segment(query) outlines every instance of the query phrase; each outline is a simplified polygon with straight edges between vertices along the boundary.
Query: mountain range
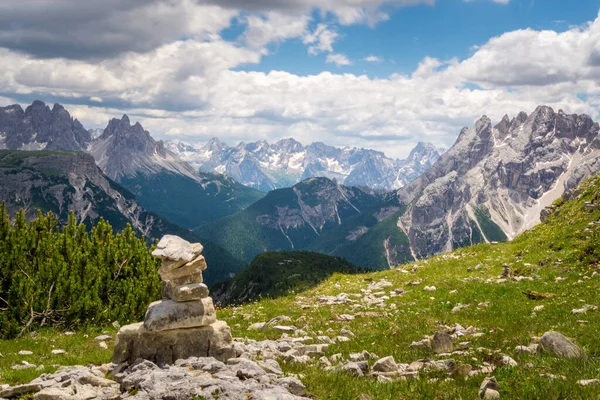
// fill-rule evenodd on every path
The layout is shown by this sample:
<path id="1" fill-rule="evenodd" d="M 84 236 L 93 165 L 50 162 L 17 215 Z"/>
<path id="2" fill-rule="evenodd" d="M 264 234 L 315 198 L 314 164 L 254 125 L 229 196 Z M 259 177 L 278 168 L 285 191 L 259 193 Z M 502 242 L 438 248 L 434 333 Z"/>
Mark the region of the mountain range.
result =
<path id="1" fill-rule="evenodd" d="M 390 191 L 401 187 L 416 178 L 433 164 L 443 152 L 431 144 L 420 142 L 411 152 L 408 158 L 403 160 L 389 158 L 383 153 L 378 151 L 352 147 L 339 148 L 316 142 L 306 146 L 292 138 L 284 139 L 271 144 L 265 141 L 246 143 L 242 142 L 232 148 L 216 138 L 212 138 L 204 147 L 180 141 L 167 141 L 165 146 L 180 158 L 202 171 L 212 171 L 225 174 L 245 185 L 264 191 L 288 187 L 311 177 L 327 177 L 347 186 L 358 186 L 380 191 Z"/>
<path id="2" fill-rule="evenodd" d="M 469 245 L 510 239 L 539 222 L 540 212 L 583 179 L 600 171 L 600 144 L 598 124 L 586 115 L 570 115 L 542 106 L 529 115 L 523 112 L 511 119 L 506 115 L 495 127 L 485 115 L 471 128 L 464 128 L 453 146 L 419 177 L 396 191 L 381 195 L 370 195 L 369 200 L 356 205 L 346 197 L 338 195 L 348 189 L 326 178 L 308 180 L 288 189 L 275 190 L 246 210 L 207 225 L 197 232 L 211 237 L 238 257 L 250 260 L 254 255 L 266 250 L 308 249 L 346 258 L 355 264 L 372 268 L 384 268 Z M 336 212 L 340 204 L 352 204 L 352 212 L 342 215 Z M 242 241 L 235 232 L 252 232 L 251 239 Z"/>
<path id="3" fill-rule="evenodd" d="M 52 109 L 39 100 L 23 110 L 19 104 L 0 108 L 0 149 L 23 150 L 80 150 L 91 154 L 102 171 L 110 178 L 133 193 L 140 205 L 175 223 L 188 228 L 193 228 L 215 219 L 234 213 L 246 207 L 263 196 L 262 192 L 247 187 L 222 174 L 197 171 L 168 150 L 161 141 L 155 141 L 139 122 L 132 125 L 126 114 L 120 119 L 111 119 L 100 135 L 98 131 L 88 131 L 59 104 L 55 104 Z"/>
<path id="4" fill-rule="evenodd" d="M 372 268 L 384 268 L 471 244 L 509 240 L 540 221 L 540 212 L 586 177 L 600 171 L 599 125 L 586 115 L 572 115 L 540 105 L 532 114 L 521 112 L 512 119 L 507 116 L 494 125 L 489 117 L 483 116 L 471 127 L 463 128 L 453 146 L 443 154 L 431 145 L 419 144 L 406 161 L 393 160 L 376 151 L 351 148 L 340 149 L 319 143 L 303 146 L 292 138 L 273 143 L 258 142 L 230 147 L 215 139 L 199 149 L 181 142 L 158 142 L 138 123 L 132 125 L 127 116 L 111 120 L 103 131 L 88 131 L 59 104 L 51 109 L 41 102 L 35 102 L 24 111 L 19 105 L 0 108 L 0 147 L 17 150 L 52 149 L 86 152 L 92 156 L 106 182 L 87 178 L 91 173 L 84 168 L 62 169 L 30 159 L 26 163 L 14 155 L 10 156 L 16 164 L 4 174 L 2 197 L 15 205 L 32 207 L 50 199 L 45 208 L 60 211 L 74 206 L 80 216 L 102 214 L 95 209 L 116 210 L 113 218 L 141 225 L 153 223 L 133 218 L 144 210 L 155 216 L 193 230 L 200 237 L 207 237 L 239 259 L 249 262 L 258 254 L 271 250 L 311 250 L 346 258 L 356 265 Z M 30 183 L 26 191 L 9 175 L 31 170 L 33 164 L 42 166 L 24 180 Z M 280 185 L 287 186 L 265 193 L 237 182 L 234 177 L 263 190 Z M 91 156 L 82 160 L 91 169 Z M 55 181 L 65 173 L 68 181 Z M 116 186 L 124 190 L 109 194 Z M 110 206 L 101 205 L 110 196 Z M 383 191 L 387 186 L 399 189 Z M 61 163 L 69 164 L 64 155 Z"/>

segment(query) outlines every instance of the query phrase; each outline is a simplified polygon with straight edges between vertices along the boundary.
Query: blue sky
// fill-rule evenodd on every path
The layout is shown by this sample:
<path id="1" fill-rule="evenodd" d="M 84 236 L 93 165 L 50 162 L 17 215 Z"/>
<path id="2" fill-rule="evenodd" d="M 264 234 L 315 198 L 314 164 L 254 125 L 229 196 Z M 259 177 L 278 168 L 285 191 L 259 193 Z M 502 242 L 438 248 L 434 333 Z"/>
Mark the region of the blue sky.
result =
<path id="1" fill-rule="evenodd" d="M 159 139 L 175 139 L 203 143 L 215 136 L 229 143 L 293 137 L 305 144 L 318 140 L 333 145 L 372 148 L 396 157 L 405 157 L 419 140 L 449 148 L 461 130 L 486 113 L 495 123 L 505 114 L 529 113 L 542 104 L 571 113 L 587 113 L 598 120 L 600 107 L 600 0 L 288 0 L 284 1 L 264 0 L 94 0 L 78 2 L 59 0 L 22 0 L 18 2 L 0 2 L 0 105 L 19 103 L 26 105 L 35 99 L 61 103 L 88 128 L 105 127 L 109 119 L 127 113 Z"/>
<path id="2" fill-rule="evenodd" d="M 564 31 L 587 22 L 596 16 L 600 7 L 600 0 L 578 0 L 574 1 L 556 0 L 514 0 L 506 4 L 477 0 L 467 2 L 463 0 L 440 0 L 433 6 L 427 4 L 390 10 L 390 19 L 373 26 L 362 24 L 335 27 L 341 37 L 335 45 L 336 52 L 345 54 L 354 64 L 331 70 L 342 73 L 365 74 L 374 77 L 386 77 L 393 73 L 411 74 L 422 59 L 427 56 L 445 59 L 456 57 L 463 59 L 473 53 L 473 47 L 485 43 L 491 38 L 512 30 L 525 29 Z M 258 71 L 283 70 L 300 75 L 319 74 L 325 67 L 325 54 L 313 56 L 307 54 L 306 47 L 299 38 L 269 46 L 270 55 L 264 57 L 260 65 L 243 65 L 237 69 Z M 315 10 L 311 27 L 323 22 L 335 24 L 335 17 L 330 14 L 324 18 Z M 245 27 L 238 25 L 223 32 L 223 36 L 233 40 L 241 34 Z M 372 55 L 382 58 L 382 62 L 370 63 L 362 59 Z"/>

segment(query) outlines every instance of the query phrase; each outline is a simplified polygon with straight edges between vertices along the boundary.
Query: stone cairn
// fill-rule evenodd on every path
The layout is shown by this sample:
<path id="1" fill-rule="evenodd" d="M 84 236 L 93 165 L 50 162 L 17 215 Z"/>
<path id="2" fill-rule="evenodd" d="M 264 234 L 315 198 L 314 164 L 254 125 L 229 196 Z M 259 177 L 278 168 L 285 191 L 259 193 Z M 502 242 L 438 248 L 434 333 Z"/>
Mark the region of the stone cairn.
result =
<path id="1" fill-rule="evenodd" d="M 222 361 L 235 357 L 235 352 L 233 348 L 231 330 L 225 322 L 217 320 L 214 306 L 207 286 L 203 283 L 202 272 L 208 267 L 202 254 L 203 246 L 199 243 L 190 243 L 174 235 L 165 235 L 159 242 L 152 255 L 163 260 L 159 272 L 162 282 L 162 295 L 164 299 L 150 304 L 147 310 L 144 321 L 122 327 L 117 335 L 112 362 L 119 364 L 125 362 L 132 363 L 139 358 L 149 360 L 159 365 L 172 364 L 177 360 L 192 357 L 213 357 Z"/>

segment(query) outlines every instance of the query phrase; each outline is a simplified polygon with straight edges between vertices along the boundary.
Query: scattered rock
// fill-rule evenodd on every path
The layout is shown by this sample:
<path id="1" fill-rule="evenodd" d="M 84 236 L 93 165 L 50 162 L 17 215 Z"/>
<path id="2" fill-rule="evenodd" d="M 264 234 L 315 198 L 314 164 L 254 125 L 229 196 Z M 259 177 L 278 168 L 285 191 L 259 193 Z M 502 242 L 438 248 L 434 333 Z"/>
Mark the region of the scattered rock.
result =
<path id="1" fill-rule="evenodd" d="M 18 355 L 31 355 L 34 353 L 31 351 L 26 350 L 22 350 L 18 352 Z"/>
<path id="2" fill-rule="evenodd" d="M 540 345 L 538 348 L 538 352 L 544 353 L 546 352 L 554 354 L 555 356 L 567 358 L 577 358 L 586 356 L 580 348 L 559 332 L 551 331 L 544 333 L 540 341 Z"/>
<path id="3" fill-rule="evenodd" d="M 112 336 L 106 335 L 102 335 L 95 337 L 95 340 L 98 341 L 104 341 L 112 339 Z"/>
<path id="4" fill-rule="evenodd" d="M 372 367 L 373 371 L 382 372 L 393 372 L 398 370 L 398 366 L 395 361 L 393 357 L 394 356 L 388 356 L 380 359 L 376 361 Z"/>
<path id="5" fill-rule="evenodd" d="M 451 353 L 453 350 L 453 342 L 452 337 L 448 334 L 444 332 L 439 331 L 434 334 L 432 344 L 432 348 L 434 352 L 438 354 L 445 353 Z"/>
<path id="6" fill-rule="evenodd" d="M 67 352 L 63 349 L 55 349 L 51 351 L 52 354 L 57 355 L 65 354 Z"/>
<path id="7" fill-rule="evenodd" d="M 495 377 L 486 377 L 483 381 L 481 385 L 480 384 L 479 395 L 480 397 L 485 398 L 485 393 L 489 390 L 495 391 L 498 392 L 500 388 L 498 383 Z M 500 397 L 495 397 L 498 398 Z"/>
<path id="8" fill-rule="evenodd" d="M 600 385 L 600 379 L 589 379 L 587 380 L 581 380 L 577 381 L 578 384 L 585 387 L 586 386 L 596 385 Z"/>
<path id="9" fill-rule="evenodd" d="M 420 341 L 416 341 L 412 342 L 409 346 L 410 349 L 422 349 L 427 350 L 431 348 L 431 340 L 427 338 Z"/>
<path id="10" fill-rule="evenodd" d="M 425 291 L 432 292 L 437 290 L 435 286 L 425 286 L 423 290 Z"/>
<path id="11" fill-rule="evenodd" d="M 108 344 L 107 346 L 106 342 L 102 341 L 98 343 L 98 346 L 103 349 L 108 349 Z"/>

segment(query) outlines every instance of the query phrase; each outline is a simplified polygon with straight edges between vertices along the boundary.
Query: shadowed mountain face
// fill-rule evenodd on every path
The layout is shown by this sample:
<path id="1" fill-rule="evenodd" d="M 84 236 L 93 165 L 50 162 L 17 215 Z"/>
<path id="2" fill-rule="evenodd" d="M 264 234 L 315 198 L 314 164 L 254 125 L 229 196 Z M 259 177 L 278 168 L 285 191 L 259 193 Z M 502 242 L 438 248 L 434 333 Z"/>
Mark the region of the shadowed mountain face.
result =
<path id="1" fill-rule="evenodd" d="M 397 223 L 408 236 L 414 256 L 419 258 L 469 244 L 512 238 L 539 222 L 540 211 L 562 195 L 565 191 L 577 185 L 583 178 L 600 171 L 600 148 L 599 127 L 588 115 L 569 115 L 541 105 L 530 115 L 522 112 L 512 119 L 506 116 L 495 127 L 485 115 L 471 128 L 464 128 L 453 147 L 449 150 L 422 176 L 397 191 L 397 198 L 409 207 Z"/>
<path id="2" fill-rule="evenodd" d="M 439 157 L 442 151 L 427 143 L 419 143 L 406 160 L 388 158 L 381 152 L 359 148 L 338 148 L 318 142 L 305 146 L 293 139 L 284 139 L 271 144 L 265 141 L 241 143 L 232 148 L 213 137 L 204 147 L 197 147 L 181 141 L 168 141 L 165 146 L 180 157 L 201 170 L 223 173 L 248 186 L 264 191 L 293 186 L 300 181 L 313 177 L 325 177 L 336 180 L 347 186 L 357 186 L 386 191 L 398 188 L 415 178 L 430 167 Z"/>

